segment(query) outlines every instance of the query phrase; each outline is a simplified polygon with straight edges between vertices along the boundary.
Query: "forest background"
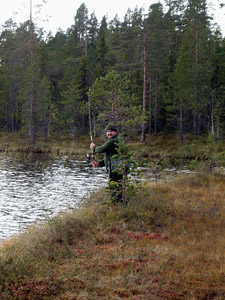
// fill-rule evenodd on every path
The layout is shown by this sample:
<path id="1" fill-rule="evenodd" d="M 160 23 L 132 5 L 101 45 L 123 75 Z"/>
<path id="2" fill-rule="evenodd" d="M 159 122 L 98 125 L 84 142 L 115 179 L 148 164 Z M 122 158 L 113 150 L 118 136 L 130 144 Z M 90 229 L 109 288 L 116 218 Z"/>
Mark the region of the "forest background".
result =
<path id="1" fill-rule="evenodd" d="M 35 27 L 32 17 L 32 10 L 28 21 L 18 25 L 11 19 L 6 22 L 0 36 L 0 130 L 9 133 L 24 133 L 28 138 L 29 143 L 35 145 L 38 138 L 43 138 L 47 141 L 52 136 L 57 137 L 70 135 L 75 143 L 77 135 L 88 135 L 92 129 L 94 137 L 101 135 L 109 122 L 115 122 L 126 136 L 139 138 L 143 143 L 148 135 L 162 133 L 178 135 L 182 144 L 185 133 L 192 133 L 197 137 L 204 134 L 211 135 L 217 140 L 224 139 L 225 132 L 225 41 L 218 27 L 213 26 L 213 20 L 209 17 L 206 1 L 201 0 L 175 1 L 167 0 L 164 7 L 160 2 L 150 5 L 147 15 L 142 9 L 128 9 L 123 21 L 118 20 L 117 15 L 113 20 L 109 20 L 104 16 L 99 24 L 94 12 L 89 16 L 85 2 L 78 9 L 74 17 L 74 24 L 64 32 L 60 29 L 54 36 L 50 34 L 45 38 L 42 29 Z"/>

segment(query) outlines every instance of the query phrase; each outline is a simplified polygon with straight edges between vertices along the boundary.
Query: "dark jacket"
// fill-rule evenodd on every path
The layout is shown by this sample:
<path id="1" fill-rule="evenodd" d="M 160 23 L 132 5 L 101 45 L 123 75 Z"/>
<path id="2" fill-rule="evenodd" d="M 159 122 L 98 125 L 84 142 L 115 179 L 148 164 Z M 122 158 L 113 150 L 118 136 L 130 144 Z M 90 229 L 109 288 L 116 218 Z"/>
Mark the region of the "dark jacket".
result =
<path id="1" fill-rule="evenodd" d="M 108 172 L 108 163 L 112 156 L 116 154 L 117 154 L 117 149 L 116 151 L 117 145 L 115 144 L 119 142 L 118 137 L 118 135 L 117 134 L 114 138 L 110 139 L 108 139 L 106 143 L 101 146 L 96 146 L 93 148 L 93 152 L 96 153 L 105 153 L 104 160 L 99 162 L 100 166 L 101 167 L 105 166 Z"/>

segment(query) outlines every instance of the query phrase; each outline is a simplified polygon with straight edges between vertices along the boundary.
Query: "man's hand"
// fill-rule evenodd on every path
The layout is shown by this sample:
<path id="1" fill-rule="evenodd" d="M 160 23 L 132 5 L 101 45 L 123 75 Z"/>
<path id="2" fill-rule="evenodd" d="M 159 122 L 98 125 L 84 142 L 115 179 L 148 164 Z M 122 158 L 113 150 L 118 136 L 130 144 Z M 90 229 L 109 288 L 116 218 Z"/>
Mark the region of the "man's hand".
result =
<path id="1" fill-rule="evenodd" d="M 92 142 L 90 145 L 90 149 L 93 150 L 93 149 L 95 146 L 96 145 Z"/>
<path id="2" fill-rule="evenodd" d="M 93 161 L 92 164 L 93 168 L 100 167 L 99 163 L 95 161 Z"/>

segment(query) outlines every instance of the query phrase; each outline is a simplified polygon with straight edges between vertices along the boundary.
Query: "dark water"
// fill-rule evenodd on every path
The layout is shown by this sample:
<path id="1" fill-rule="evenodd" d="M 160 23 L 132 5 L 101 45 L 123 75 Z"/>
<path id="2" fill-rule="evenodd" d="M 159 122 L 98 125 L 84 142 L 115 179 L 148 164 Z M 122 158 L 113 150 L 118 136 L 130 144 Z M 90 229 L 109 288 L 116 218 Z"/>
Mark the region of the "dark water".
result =
<path id="1" fill-rule="evenodd" d="M 90 164 L 85 161 L 79 161 L 65 157 L 59 157 L 53 158 L 40 155 L 19 158 L 5 157 L 0 157 L 0 240 L 4 239 L 20 232 L 30 224 L 41 221 L 53 216 L 62 211 L 78 207 L 82 203 L 82 199 L 88 196 L 90 192 L 97 189 L 101 186 L 105 185 L 107 181 L 107 175 L 103 169 L 98 169 L 96 175 Z"/>

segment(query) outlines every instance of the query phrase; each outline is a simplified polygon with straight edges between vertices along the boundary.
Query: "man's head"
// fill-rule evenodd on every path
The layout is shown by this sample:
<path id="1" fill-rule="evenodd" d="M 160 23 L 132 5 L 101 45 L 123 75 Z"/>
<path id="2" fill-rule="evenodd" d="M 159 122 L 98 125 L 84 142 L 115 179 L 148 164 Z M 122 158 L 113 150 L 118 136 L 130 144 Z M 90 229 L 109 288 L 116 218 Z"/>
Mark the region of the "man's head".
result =
<path id="1" fill-rule="evenodd" d="M 106 127 L 105 131 L 106 129 L 106 134 L 109 139 L 110 139 L 116 136 L 117 134 L 117 127 L 115 125 L 111 124 L 110 124 Z"/>

